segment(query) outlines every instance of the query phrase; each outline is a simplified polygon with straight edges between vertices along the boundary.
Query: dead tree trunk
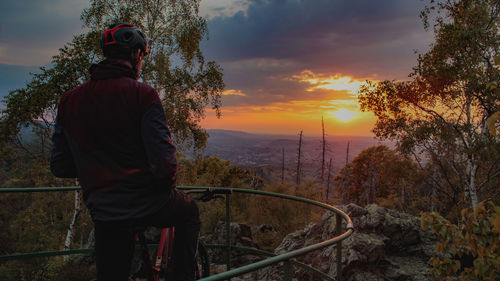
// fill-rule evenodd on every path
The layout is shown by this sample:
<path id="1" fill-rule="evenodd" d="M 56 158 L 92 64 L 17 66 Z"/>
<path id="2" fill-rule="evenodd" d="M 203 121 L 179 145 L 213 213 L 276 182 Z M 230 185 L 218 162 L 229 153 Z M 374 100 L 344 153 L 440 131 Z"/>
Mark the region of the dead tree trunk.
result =
<path id="1" fill-rule="evenodd" d="M 347 165 L 349 161 L 349 150 L 350 142 L 347 143 L 346 156 L 346 161 L 345 165 L 347 166 Z"/>
<path id="2" fill-rule="evenodd" d="M 325 152 L 326 148 L 325 135 L 324 120 L 322 115 L 322 158 L 321 175 L 321 183 L 322 185 L 324 181 L 324 177 L 325 159 Z"/>
<path id="3" fill-rule="evenodd" d="M 284 147 L 282 147 L 282 158 L 281 175 L 281 184 L 285 183 L 284 182 L 284 178 L 285 158 L 285 154 Z"/>
<path id="4" fill-rule="evenodd" d="M 346 196 L 347 194 L 346 180 L 348 177 L 349 171 L 348 167 L 349 157 L 349 148 L 350 142 L 347 143 L 346 155 L 345 170 L 345 174 L 342 183 L 342 189 L 341 187 L 342 192 L 341 196 L 343 203 L 348 203 L 346 202 L 347 198 Z"/>
<path id="5" fill-rule="evenodd" d="M 297 187 L 300 183 L 301 165 L 301 158 L 302 140 L 303 132 L 301 129 L 300 133 L 298 149 L 297 165 L 296 174 L 296 183 Z M 297 188 L 296 186 L 296 190 L 297 192 Z"/>
<path id="6" fill-rule="evenodd" d="M 330 186 L 331 178 L 331 172 L 332 158 L 330 158 L 328 168 L 327 182 L 326 193 L 326 197 L 325 202 L 328 203 L 329 197 Z"/>

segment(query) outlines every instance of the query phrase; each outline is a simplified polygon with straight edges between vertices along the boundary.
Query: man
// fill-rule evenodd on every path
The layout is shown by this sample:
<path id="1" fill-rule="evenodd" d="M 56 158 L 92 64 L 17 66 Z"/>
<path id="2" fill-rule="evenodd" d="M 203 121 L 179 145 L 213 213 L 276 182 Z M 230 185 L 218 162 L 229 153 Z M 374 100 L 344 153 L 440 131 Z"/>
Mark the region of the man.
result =
<path id="1" fill-rule="evenodd" d="M 119 23 L 110 26 L 102 35 L 101 46 L 106 59 L 90 68 L 91 80 L 66 93 L 60 100 L 53 138 L 53 147 L 50 162 L 52 172 L 56 177 L 71 178 L 78 177 L 82 187 L 84 201 L 89 209 L 95 225 L 95 246 L 98 281 L 128 280 L 133 251 L 134 229 L 138 226 L 175 227 L 175 240 L 173 258 L 175 280 L 194 280 L 194 258 L 200 225 L 198 209 L 195 203 L 186 195 L 175 188 L 177 163 L 165 115 L 158 93 L 151 87 L 137 80 L 141 70 L 143 57 L 148 54 L 148 46 L 146 38 L 140 30 L 131 24 Z"/>

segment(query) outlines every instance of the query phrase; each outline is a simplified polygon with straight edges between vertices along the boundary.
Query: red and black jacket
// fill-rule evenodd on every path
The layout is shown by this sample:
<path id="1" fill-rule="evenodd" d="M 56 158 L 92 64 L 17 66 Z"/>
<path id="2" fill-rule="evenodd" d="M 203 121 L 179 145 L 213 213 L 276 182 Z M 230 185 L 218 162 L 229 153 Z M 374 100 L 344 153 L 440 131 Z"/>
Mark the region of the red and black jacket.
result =
<path id="1" fill-rule="evenodd" d="M 53 138 L 53 147 L 50 162 L 51 171 L 56 177 L 73 178 L 78 177 L 83 190 L 84 200 L 94 220 L 103 221 L 114 221 L 139 218 L 156 212 L 166 203 L 170 189 L 175 188 L 175 178 L 177 166 L 175 148 L 172 144 L 163 109 L 157 92 L 151 87 L 136 80 L 132 68 L 117 61 L 106 60 L 90 67 L 91 80 L 66 93 L 60 100 Z"/>

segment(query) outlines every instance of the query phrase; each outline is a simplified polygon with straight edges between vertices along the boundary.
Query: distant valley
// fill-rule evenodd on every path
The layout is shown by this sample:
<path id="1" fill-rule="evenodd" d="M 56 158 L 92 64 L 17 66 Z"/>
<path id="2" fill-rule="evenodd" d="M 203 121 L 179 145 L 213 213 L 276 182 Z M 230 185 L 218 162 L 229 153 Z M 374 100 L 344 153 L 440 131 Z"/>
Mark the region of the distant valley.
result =
<path id="1" fill-rule="evenodd" d="M 207 131 L 210 136 L 202 156 L 215 156 L 225 160 L 230 160 L 232 165 L 236 165 L 253 171 L 259 176 L 263 177 L 266 183 L 274 183 L 281 180 L 282 152 L 284 148 L 285 178 L 287 182 L 295 182 L 297 162 L 299 135 L 281 135 L 255 134 L 238 131 L 214 129 Z M 346 149 L 349 141 L 349 161 L 353 160 L 363 149 L 381 144 L 393 147 L 390 142 L 382 142 L 372 137 L 326 136 L 325 170 L 331 157 L 332 159 L 332 177 L 346 164 Z M 319 178 L 321 174 L 322 144 L 320 136 L 312 136 L 304 135 L 301 155 L 302 179 L 313 178 Z M 21 129 L 20 135 L 24 143 L 30 143 L 36 139 L 31 127 Z M 191 159 L 192 154 L 187 151 L 186 155 Z"/>
<path id="2" fill-rule="evenodd" d="M 245 133 L 240 131 L 218 130 L 207 130 L 210 135 L 204 155 L 209 156 L 216 156 L 222 159 L 230 160 L 232 164 L 251 169 L 261 176 L 268 182 L 273 182 L 278 180 L 281 174 L 282 156 L 282 148 L 284 152 L 286 176 L 288 181 L 294 181 L 296 172 L 298 149 L 299 135 L 273 135 Z M 349 162 L 363 150 L 371 146 L 382 144 L 393 146 L 390 142 L 382 142 L 372 137 L 326 136 L 327 147 L 325 155 L 326 169 L 329 159 L 332 158 L 332 176 L 336 175 L 339 169 L 345 165 L 347 144 L 349 141 Z M 310 136 L 304 135 L 302 150 L 302 178 L 315 177 L 321 175 L 322 144 L 320 136 Z"/>

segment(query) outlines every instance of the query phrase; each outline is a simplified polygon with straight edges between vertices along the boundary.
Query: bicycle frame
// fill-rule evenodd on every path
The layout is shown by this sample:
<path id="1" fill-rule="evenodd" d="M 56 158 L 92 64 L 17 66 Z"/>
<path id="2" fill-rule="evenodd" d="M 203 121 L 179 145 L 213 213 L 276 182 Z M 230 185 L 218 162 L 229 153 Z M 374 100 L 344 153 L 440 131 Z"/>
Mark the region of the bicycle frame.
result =
<path id="1" fill-rule="evenodd" d="M 156 256 L 155 263 L 153 267 L 153 275 L 154 281 L 159 281 L 160 274 L 162 262 L 164 262 L 166 270 L 170 272 L 172 269 L 172 252 L 174 240 L 175 227 L 167 228 L 162 229 L 162 230 Z M 163 257 L 165 253 L 165 258 Z"/>
<path id="2" fill-rule="evenodd" d="M 154 281 L 159 281 L 162 265 L 165 264 L 165 270 L 168 272 L 172 272 L 172 255 L 175 236 L 175 227 L 170 227 L 168 228 L 163 228 L 160 237 L 159 245 L 157 251 L 155 260 L 154 265 L 148 267 L 152 272 L 148 275 L 152 277 Z M 217 196 L 219 194 L 229 194 L 233 193 L 229 190 L 219 190 L 208 188 L 204 193 L 202 197 L 197 199 L 206 202 L 215 199 L 224 197 Z M 196 270 L 196 275 L 200 277 L 202 276 L 200 268 L 197 265 Z"/>

